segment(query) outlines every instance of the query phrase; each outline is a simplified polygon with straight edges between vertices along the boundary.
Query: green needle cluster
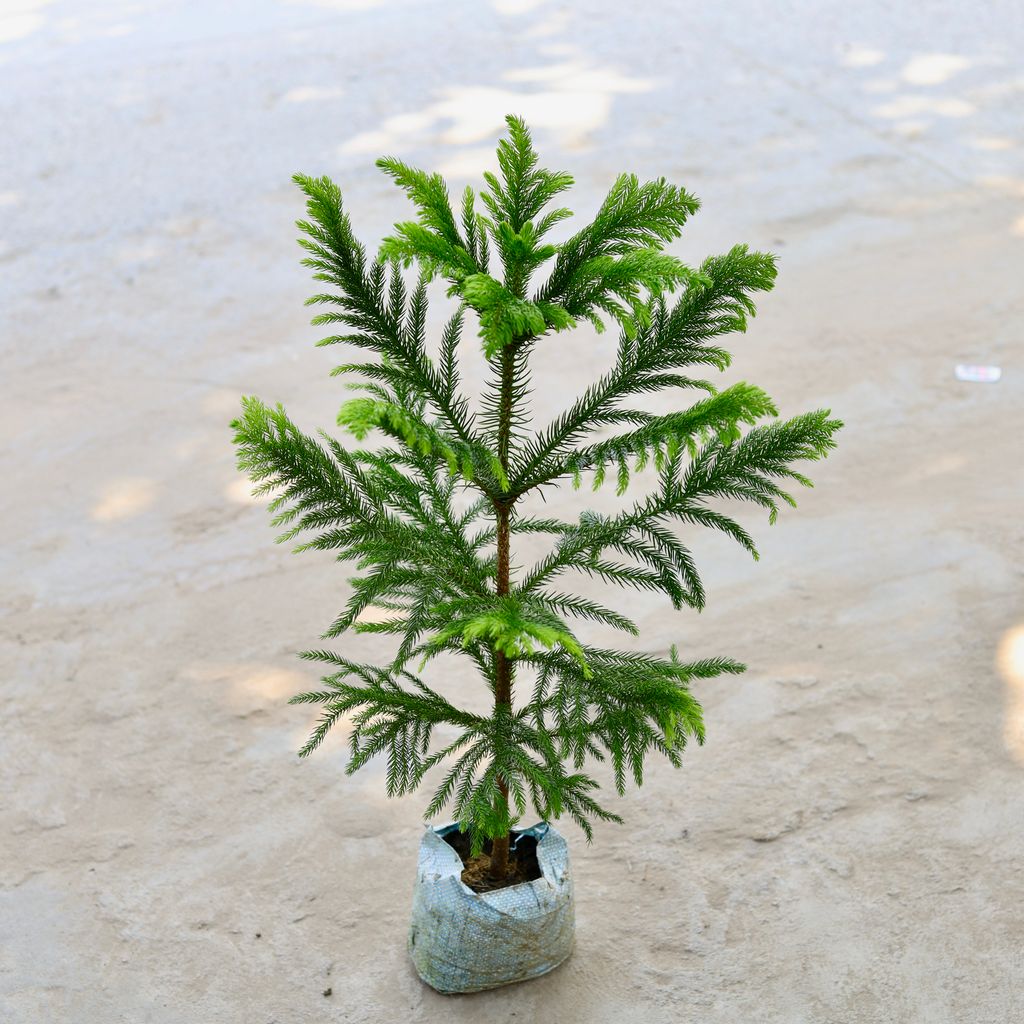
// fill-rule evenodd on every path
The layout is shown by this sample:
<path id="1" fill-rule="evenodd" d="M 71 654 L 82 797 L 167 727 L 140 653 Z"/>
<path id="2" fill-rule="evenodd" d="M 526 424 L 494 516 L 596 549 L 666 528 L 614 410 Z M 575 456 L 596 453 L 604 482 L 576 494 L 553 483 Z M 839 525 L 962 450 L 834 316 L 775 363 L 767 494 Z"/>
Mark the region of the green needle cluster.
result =
<path id="1" fill-rule="evenodd" d="M 757 557 L 750 533 L 722 510 L 723 499 L 759 504 L 773 521 L 781 506 L 795 504 L 785 486 L 810 482 L 792 466 L 828 455 L 841 424 L 825 409 L 782 420 L 765 392 L 745 382 L 720 390 L 702 375 L 730 364 L 722 338 L 745 328 L 755 309 L 752 296 L 774 286 L 775 259 L 740 245 L 691 269 L 665 250 L 700 204 L 678 186 L 621 175 L 591 222 L 559 244 L 547 240 L 552 228 L 572 215 L 551 203 L 573 184 L 570 175 L 541 169 L 525 123 L 509 116 L 497 163 L 479 196 L 467 188 L 456 211 L 444 180 L 389 158 L 378 162 L 411 199 L 417 218 L 396 225 L 373 260 L 356 239 L 338 187 L 327 178 L 295 177 L 308 202 L 300 244 L 322 290 L 308 301 L 324 310 L 313 321 L 335 331 L 321 345 L 343 344 L 361 355 L 337 369 L 360 394 L 343 405 L 337 420 L 357 442 L 376 435 L 372 449 L 301 431 L 281 409 L 247 397 L 234 428 L 240 467 L 272 501 L 273 523 L 304 549 L 325 549 L 357 567 L 348 603 L 323 635 L 333 640 L 350 630 L 390 635 L 395 650 L 388 664 L 360 664 L 324 648 L 301 654 L 328 667 L 320 687 L 293 700 L 323 705 L 323 715 L 301 754 L 309 754 L 343 715 L 351 722 L 349 773 L 379 755 L 386 758 L 388 793 L 410 793 L 439 765 L 428 817 L 448 806 L 478 847 L 489 837 L 497 854 L 530 805 L 546 820 L 568 814 L 590 836 L 594 819 L 620 820 L 597 802 L 588 764 L 609 760 L 620 793 L 629 777 L 641 784 L 647 755 L 658 751 L 676 766 L 688 741 L 705 738 L 701 707 L 690 692 L 691 681 L 744 670 L 727 657 L 684 661 L 590 646 L 575 631 L 587 619 L 636 636 L 637 626 L 622 612 L 570 591 L 574 571 L 616 587 L 663 593 L 675 607 L 703 608 L 706 594 L 688 543 L 697 526 L 723 531 Z M 551 422 L 535 426 L 529 403 L 531 373 L 544 373 L 545 349 L 582 321 L 619 332 L 611 367 Z M 583 511 L 575 520 L 531 517 L 520 505 L 524 495 L 557 484 L 610 486 L 627 498 L 632 475 L 647 468 L 654 488 L 612 515 Z M 426 664 L 446 652 L 470 659 L 494 698 L 492 714 L 477 715 L 455 706 L 420 678 Z M 466 324 L 476 326 L 490 372 L 476 410 L 460 379 L 459 343 Z M 445 281 L 459 308 L 435 337 L 427 329 L 427 285 L 433 278 Z M 510 555 L 517 535 L 548 535 L 551 551 L 534 565 L 516 565 Z M 650 397 L 671 393 L 674 412 L 654 414 Z"/>

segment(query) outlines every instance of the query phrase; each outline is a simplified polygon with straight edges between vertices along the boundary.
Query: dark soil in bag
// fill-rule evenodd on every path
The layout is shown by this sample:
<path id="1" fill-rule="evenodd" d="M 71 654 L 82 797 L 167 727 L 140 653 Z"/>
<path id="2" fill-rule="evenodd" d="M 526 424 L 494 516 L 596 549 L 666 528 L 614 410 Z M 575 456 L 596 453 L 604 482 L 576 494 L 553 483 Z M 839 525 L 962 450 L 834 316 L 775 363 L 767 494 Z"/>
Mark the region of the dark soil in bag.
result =
<path id="1" fill-rule="evenodd" d="M 536 853 L 537 841 L 532 835 L 520 835 L 513 830 L 512 835 L 513 846 L 509 856 L 509 870 L 505 879 L 497 881 L 490 877 L 490 858 L 491 844 L 490 840 L 485 841 L 483 853 L 470 857 L 470 840 L 468 835 L 454 829 L 442 838 L 459 854 L 464 866 L 460 880 L 476 893 L 484 893 L 535 880 L 542 876 Z"/>

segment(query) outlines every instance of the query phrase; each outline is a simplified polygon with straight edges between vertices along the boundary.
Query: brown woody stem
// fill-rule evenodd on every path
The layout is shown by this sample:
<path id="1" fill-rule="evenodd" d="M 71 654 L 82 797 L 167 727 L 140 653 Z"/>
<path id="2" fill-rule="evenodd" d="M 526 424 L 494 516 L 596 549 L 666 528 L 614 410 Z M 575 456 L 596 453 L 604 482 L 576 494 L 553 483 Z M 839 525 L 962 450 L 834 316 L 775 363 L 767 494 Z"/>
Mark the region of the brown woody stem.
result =
<path id="1" fill-rule="evenodd" d="M 514 344 L 503 348 L 501 359 L 501 390 L 498 431 L 498 455 L 503 469 L 508 472 L 513 398 Z M 500 598 L 510 593 L 510 519 L 512 503 L 495 502 L 497 528 L 497 566 L 496 593 Z M 513 661 L 502 652 L 495 651 L 495 706 L 496 714 L 503 705 L 510 713 L 512 706 Z M 490 873 L 493 879 L 504 879 L 508 871 L 510 834 L 492 839 L 492 850 L 490 860 Z M 506 809 L 508 805 L 508 782 L 499 775 L 497 785 Z"/>

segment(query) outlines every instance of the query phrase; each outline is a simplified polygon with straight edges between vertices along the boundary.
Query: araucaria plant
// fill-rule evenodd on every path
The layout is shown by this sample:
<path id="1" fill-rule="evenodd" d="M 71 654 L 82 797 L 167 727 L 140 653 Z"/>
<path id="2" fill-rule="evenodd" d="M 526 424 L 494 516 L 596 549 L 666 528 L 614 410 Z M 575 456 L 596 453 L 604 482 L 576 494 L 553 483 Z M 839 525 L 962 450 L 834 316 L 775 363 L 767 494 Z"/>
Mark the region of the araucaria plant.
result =
<path id="1" fill-rule="evenodd" d="M 320 687 L 293 699 L 325 708 L 302 754 L 310 754 L 343 715 L 351 720 L 349 774 L 379 754 L 387 758 L 387 793 L 409 794 L 438 766 L 427 818 L 449 808 L 478 851 L 490 839 L 492 878 L 506 877 L 510 831 L 532 805 L 545 821 L 568 815 L 590 836 L 593 820 L 621 820 L 596 801 L 592 762 L 608 760 L 620 794 L 629 775 L 640 785 L 647 755 L 658 751 L 677 767 L 688 740 L 704 741 L 701 707 L 690 691 L 691 681 L 744 670 L 730 658 L 683 659 L 593 646 L 577 635 L 576 620 L 590 620 L 636 635 L 629 616 L 572 591 L 565 578 L 575 573 L 619 587 L 664 593 L 674 607 L 703 608 L 705 595 L 688 539 L 699 526 L 723 531 L 757 558 L 748 530 L 721 510 L 722 498 L 755 503 L 775 518 L 781 503 L 794 504 L 784 483 L 810 484 L 793 464 L 826 456 L 840 423 L 823 409 L 780 421 L 767 394 L 745 382 L 719 390 L 702 375 L 730 364 L 720 339 L 747 327 L 755 293 L 770 290 L 776 275 L 774 256 L 739 245 L 693 269 L 665 251 L 700 204 L 680 186 L 623 175 L 616 180 L 593 221 L 559 243 L 547 239 L 571 211 L 550 203 L 573 184 L 569 174 L 541 169 L 525 123 L 511 116 L 497 152 L 500 173 L 487 175 L 479 197 L 468 187 L 456 213 L 443 179 L 387 157 L 377 163 L 411 198 L 418 219 L 397 224 L 372 261 L 356 239 L 338 187 L 327 178 L 295 177 L 308 202 L 300 243 L 323 291 L 308 301 L 325 309 L 312 322 L 342 330 L 319 344 L 342 344 L 366 354 L 334 370 L 362 394 L 342 404 L 338 420 L 359 442 L 376 432 L 388 440 L 370 447 L 346 447 L 332 436 L 304 434 L 281 409 L 248 397 L 234 426 L 240 466 L 272 501 L 282 540 L 305 536 L 299 549 L 324 549 L 357 566 L 347 605 L 323 636 L 334 640 L 349 630 L 393 636 L 395 651 L 387 664 L 363 664 L 327 648 L 304 651 L 300 657 L 331 666 Z M 548 348 L 582 321 L 619 331 L 614 352 L 596 343 L 592 355 L 610 367 L 553 420 L 536 428 L 530 411 L 531 375 L 542 375 Z M 468 658 L 493 697 L 493 712 L 481 715 L 457 706 L 420 677 L 425 665 L 446 651 Z M 585 510 L 573 521 L 526 513 L 523 498 L 562 483 L 618 491 L 623 508 L 611 515 Z M 489 370 L 482 396 L 466 395 L 460 378 L 459 341 L 465 326 L 477 328 Z M 428 282 L 441 278 L 458 305 L 435 340 L 427 325 Z M 514 539 L 527 534 L 551 537 L 550 552 L 533 565 L 516 561 Z M 630 477 L 646 468 L 650 494 L 630 501 Z M 654 413 L 649 398 L 671 392 L 679 411 Z"/>

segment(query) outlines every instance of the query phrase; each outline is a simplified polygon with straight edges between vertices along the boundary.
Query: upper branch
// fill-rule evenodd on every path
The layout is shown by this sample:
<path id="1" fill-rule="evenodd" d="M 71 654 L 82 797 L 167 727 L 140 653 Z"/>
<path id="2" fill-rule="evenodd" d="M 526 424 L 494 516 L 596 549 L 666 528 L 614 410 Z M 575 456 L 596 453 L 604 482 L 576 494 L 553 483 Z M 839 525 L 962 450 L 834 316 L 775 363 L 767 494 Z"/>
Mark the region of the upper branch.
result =
<path id="1" fill-rule="evenodd" d="M 747 318 L 756 311 L 749 293 L 771 289 L 776 272 L 772 255 L 748 251 L 747 246 L 737 246 L 724 255 L 706 259 L 670 312 L 660 299 L 652 304 L 649 323 L 633 335 L 623 331 L 614 367 L 592 386 L 565 412 L 534 438 L 513 470 L 511 485 L 513 492 L 521 492 L 558 477 L 571 466 L 571 455 L 578 440 L 595 429 L 622 422 L 643 423 L 649 419 L 648 413 L 619 409 L 619 404 L 629 396 L 653 392 L 672 386 L 698 387 L 714 393 L 714 387 L 704 381 L 685 378 L 672 371 L 691 365 L 710 365 L 722 369 L 731 361 L 727 351 L 709 343 L 718 336 L 745 329 Z"/>
<path id="2" fill-rule="evenodd" d="M 350 221 L 343 209 L 340 189 L 327 178 L 315 179 L 296 174 L 295 180 L 307 197 L 308 220 L 298 222 L 307 237 L 299 240 L 309 255 L 302 262 L 316 271 L 314 278 L 337 286 L 341 293 L 316 295 L 307 301 L 311 304 L 332 303 L 340 309 L 314 318 L 316 324 L 343 323 L 359 333 L 326 339 L 323 343 L 348 342 L 360 347 L 373 349 L 397 367 L 413 386 L 425 396 L 457 439 L 472 449 L 480 450 L 481 442 L 474 432 L 467 401 L 450 388 L 427 354 L 419 320 L 414 317 L 406 325 L 387 304 L 384 294 L 384 266 L 376 262 L 367 271 L 365 252 L 352 233 Z"/>

